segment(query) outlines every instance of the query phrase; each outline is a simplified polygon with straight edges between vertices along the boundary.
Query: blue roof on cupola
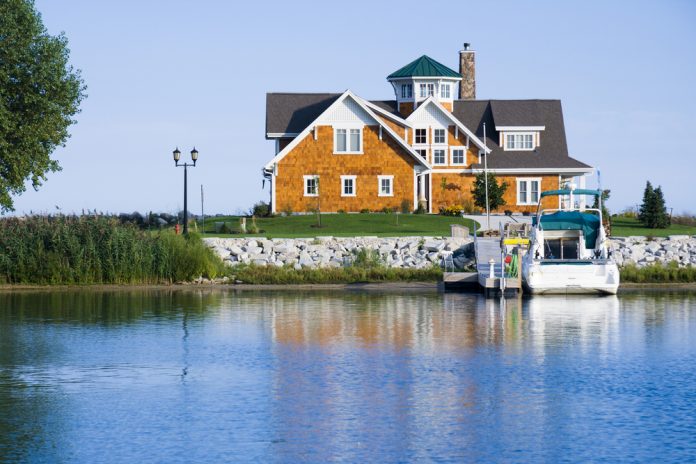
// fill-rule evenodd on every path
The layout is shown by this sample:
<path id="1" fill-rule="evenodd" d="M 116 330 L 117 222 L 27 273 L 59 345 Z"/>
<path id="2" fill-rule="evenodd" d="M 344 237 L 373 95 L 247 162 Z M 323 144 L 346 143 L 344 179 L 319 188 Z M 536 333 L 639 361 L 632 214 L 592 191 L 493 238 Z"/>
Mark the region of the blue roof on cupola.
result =
<path id="1" fill-rule="evenodd" d="M 413 77 L 438 77 L 457 78 L 461 79 L 461 75 L 455 71 L 427 56 L 428 55 L 424 55 L 389 75 L 386 79 L 395 79 Z"/>

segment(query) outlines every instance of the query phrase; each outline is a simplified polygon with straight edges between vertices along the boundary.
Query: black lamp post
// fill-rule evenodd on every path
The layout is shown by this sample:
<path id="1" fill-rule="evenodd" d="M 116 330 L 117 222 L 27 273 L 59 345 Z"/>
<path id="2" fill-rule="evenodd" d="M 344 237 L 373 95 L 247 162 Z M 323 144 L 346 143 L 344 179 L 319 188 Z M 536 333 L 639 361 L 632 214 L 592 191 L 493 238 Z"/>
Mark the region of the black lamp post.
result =
<path id="1" fill-rule="evenodd" d="M 183 234 L 188 234 L 188 221 L 187 198 L 187 167 L 195 167 L 198 157 L 198 152 L 194 146 L 193 150 L 190 153 L 193 164 L 185 163 L 179 164 L 181 153 L 177 147 L 173 152 L 173 157 L 175 162 L 175 166 L 180 167 L 184 167 L 184 197 Z"/>

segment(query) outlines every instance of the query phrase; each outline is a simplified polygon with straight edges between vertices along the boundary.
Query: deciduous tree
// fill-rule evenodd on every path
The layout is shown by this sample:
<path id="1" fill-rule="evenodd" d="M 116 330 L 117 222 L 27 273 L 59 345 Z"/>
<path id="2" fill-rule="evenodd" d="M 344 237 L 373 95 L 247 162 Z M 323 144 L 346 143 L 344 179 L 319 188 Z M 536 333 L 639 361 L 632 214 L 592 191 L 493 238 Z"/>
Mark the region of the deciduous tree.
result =
<path id="1" fill-rule="evenodd" d="M 72 118 L 79 112 L 79 104 L 85 96 L 85 86 L 79 72 L 68 63 L 69 51 L 66 37 L 62 34 L 52 36 L 48 34 L 34 5 L 32 0 L 1 0 L 0 5 L 0 211 L 6 212 L 13 209 L 13 197 L 24 192 L 28 180 L 35 190 L 46 180 L 46 174 L 60 170 L 59 162 L 50 156 L 58 146 L 63 146 L 69 136 L 68 127 L 76 121 Z"/>

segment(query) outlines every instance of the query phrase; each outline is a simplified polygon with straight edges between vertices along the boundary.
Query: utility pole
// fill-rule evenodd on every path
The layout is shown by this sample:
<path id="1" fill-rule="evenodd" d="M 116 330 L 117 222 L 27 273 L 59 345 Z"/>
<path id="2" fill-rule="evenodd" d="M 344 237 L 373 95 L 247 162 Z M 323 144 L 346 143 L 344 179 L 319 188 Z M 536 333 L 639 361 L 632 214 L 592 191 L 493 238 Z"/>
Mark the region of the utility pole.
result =
<path id="1" fill-rule="evenodd" d="M 484 166 L 485 188 L 486 214 L 487 216 L 487 230 L 490 231 L 490 217 L 489 198 L 488 183 L 487 160 L 487 156 L 486 133 L 486 125 L 487 124 L 483 123 L 483 130 L 484 152 Z"/>

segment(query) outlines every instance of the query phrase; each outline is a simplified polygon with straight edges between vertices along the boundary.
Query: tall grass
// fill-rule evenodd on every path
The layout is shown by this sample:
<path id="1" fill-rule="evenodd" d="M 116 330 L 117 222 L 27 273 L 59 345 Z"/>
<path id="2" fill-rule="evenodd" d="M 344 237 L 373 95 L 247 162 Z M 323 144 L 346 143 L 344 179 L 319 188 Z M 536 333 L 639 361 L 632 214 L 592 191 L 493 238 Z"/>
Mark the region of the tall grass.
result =
<path id="1" fill-rule="evenodd" d="M 390 268 L 383 266 L 371 266 L 367 267 L 355 266 L 336 268 L 323 268 L 319 269 L 305 268 L 297 270 L 288 266 L 280 267 L 270 266 L 266 267 L 250 265 L 241 265 L 233 268 L 234 278 L 248 284 L 278 284 L 282 285 L 303 284 L 330 284 L 363 283 L 371 282 L 438 281 L 442 279 L 442 270 L 434 266 L 422 269 L 402 268 Z"/>
<path id="2" fill-rule="evenodd" d="M 153 233 L 142 231 L 130 224 L 121 224 L 117 219 L 98 216 L 33 216 L 25 218 L 8 218 L 0 220 L 0 283 L 19 284 L 136 284 L 167 283 L 192 280 L 201 276 L 213 278 L 223 272 L 223 263 L 203 243 L 199 237 L 193 234 L 185 237 L 168 232 Z"/>
<path id="3" fill-rule="evenodd" d="M 627 283 L 689 283 L 696 282 L 696 267 L 691 266 L 681 267 L 675 262 L 666 265 L 658 264 L 654 264 L 642 267 L 638 267 L 634 264 L 626 265 L 620 269 L 620 273 L 621 281 Z"/>

